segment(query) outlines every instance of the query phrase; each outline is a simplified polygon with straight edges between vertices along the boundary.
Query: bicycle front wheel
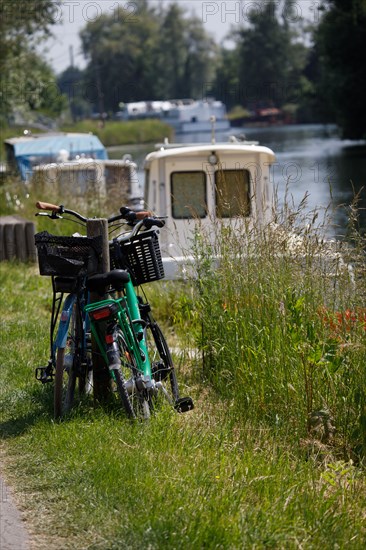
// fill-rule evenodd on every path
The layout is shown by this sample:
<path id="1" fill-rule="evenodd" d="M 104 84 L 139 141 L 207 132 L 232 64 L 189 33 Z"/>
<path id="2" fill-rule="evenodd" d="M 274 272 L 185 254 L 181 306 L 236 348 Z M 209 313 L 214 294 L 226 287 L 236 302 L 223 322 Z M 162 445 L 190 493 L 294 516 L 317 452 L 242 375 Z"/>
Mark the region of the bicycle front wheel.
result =
<path id="1" fill-rule="evenodd" d="M 140 373 L 137 367 L 135 358 L 132 352 L 129 350 L 122 331 L 119 329 L 117 336 L 117 340 L 119 351 L 121 367 L 114 370 L 114 375 L 118 394 L 129 417 L 146 419 L 150 418 L 151 398 L 147 390 L 144 386 Z"/>
<path id="2" fill-rule="evenodd" d="M 54 415 L 56 419 L 60 418 L 66 413 L 70 411 L 74 403 L 76 387 L 80 396 L 90 391 L 91 383 L 91 357 L 87 349 L 82 324 L 82 318 L 81 311 L 76 303 L 73 308 L 67 334 L 65 347 L 58 347 L 56 351 L 56 368 L 54 384 Z"/>
<path id="3" fill-rule="evenodd" d="M 150 361 L 151 361 L 153 377 L 160 390 L 158 393 L 162 394 L 169 403 L 174 407 L 179 397 L 179 388 L 175 369 L 169 347 L 160 327 L 155 321 L 150 321 L 146 328 L 145 335 Z"/>

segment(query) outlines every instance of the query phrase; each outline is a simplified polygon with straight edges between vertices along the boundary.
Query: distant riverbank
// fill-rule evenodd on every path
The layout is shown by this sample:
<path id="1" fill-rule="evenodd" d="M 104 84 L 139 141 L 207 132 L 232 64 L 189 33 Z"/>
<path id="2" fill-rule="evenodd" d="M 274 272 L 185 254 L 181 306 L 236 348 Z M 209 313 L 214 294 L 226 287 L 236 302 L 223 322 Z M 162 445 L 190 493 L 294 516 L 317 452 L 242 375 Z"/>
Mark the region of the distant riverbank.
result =
<path id="1" fill-rule="evenodd" d="M 161 141 L 166 137 L 171 138 L 174 132 L 171 127 L 157 119 L 143 119 L 145 120 L 125 121 L 106 121 L 102 128 L 99 121 L 85 120 L 75 124 L 62 126 L 61 130 L 69 132 L 91 132 L 99 137 L 104 146 L 108 147 L 120 145 L 128 145 L 149 143 L 153 143 Z"/>
<path id="2" fill-rule="evenodd" d="M 174 132 L 171 127 L 157 119 L 144 119 L 146 120 L 124 121 L 105 121 L 104 126 L 100 127 L 100 121 L 88 120 L 81 121 L 77 123 L 60 126 L 58 131 L 69 132 L 77 132 L 86 133 L 90 132 L 98 136 L 105 147 L 154 143 L 163 141 L 166 137 L 172 140 Z M 0 158 L 3 162 L 5 158 L 4 140 L 11 137 L 22 136 L 25 129 L 33 131 L 31 125 L 1 128 Z M 34 130 L 34 133 L 39 133 L 39 130 Z"/>

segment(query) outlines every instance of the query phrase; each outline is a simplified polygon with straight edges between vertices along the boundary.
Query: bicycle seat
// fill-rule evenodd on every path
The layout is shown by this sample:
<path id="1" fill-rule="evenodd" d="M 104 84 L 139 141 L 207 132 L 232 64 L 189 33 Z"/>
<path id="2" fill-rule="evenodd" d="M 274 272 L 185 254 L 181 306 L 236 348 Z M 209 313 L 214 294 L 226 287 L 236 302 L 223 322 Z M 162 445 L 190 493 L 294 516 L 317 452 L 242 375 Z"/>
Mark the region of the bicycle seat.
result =
<path id="1" fill-rule="evenodd" d="M 88 277 L 87 281 L 86 286 L 89 291 L 96 292 L 100 294 L 104 294 L 107 287 L 112 286 L 116 290 L 122 290 L 125 283 L 126 283 L 131 279 L 129 274 L 126 270 L 116 269 L 109 272 L 95 275 Z"/>

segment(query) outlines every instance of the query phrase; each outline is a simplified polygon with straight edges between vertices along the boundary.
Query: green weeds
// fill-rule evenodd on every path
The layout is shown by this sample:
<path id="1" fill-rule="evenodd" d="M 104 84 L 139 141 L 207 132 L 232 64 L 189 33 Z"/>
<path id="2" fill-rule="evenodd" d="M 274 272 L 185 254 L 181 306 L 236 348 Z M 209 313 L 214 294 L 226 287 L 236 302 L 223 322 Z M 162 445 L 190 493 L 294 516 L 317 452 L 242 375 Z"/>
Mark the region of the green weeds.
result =
<path id="1" fill-rule="evenodd" d="M 196 342 L 203 355 L 203 371 L 205 379 L 210 382 L 223 398 L 231 400 L 243 418 L 251 424 L 264 424 L 302 438 L 312 436 L 311 416 L 327 417 L 334 430 L 324 429 L 320 439 L 331 445 L 346 460 L 359 453 L 359 460 L 366 455 L 364 431 L 366 388 L 364 370 L 366 351 L 366 289 L 363 274 L 365 258 L 360 260 L 361 247 L 347 248 L 347 259 L 353 263 L 351 271 L 343 260 L 344 244 L 326 241 L 311 225 L 305 225 L 295 233 L 282 225 L 270 224 L 264 228 L 251 229 L 237 225 L 217 225 L 215 239 L 201 231 L 196 235 L 195 250 L 198 279 L 193 282 L 196 290 L 190 306 L 196 313 Z"/>
<path id="2" fill-rule="evenodd" d="M 363 548 L 366 540 L 365 516 L 366 490 L 363 464 L 365 449 L 365 330 L 364 307 L 366 292 L 359 254 L 352 276 L 321 240 L 307 229 L 305 257 L 298 240 L 295 252 L 279 226 L 260 231 L 218 228 L 214 246 L 202 232 L 195 242 L 199 278 L 192 283 L 151 285 L 148 290 L 157 319 L 162 321 L 173 350 L 183 394 L 193 395 L 196 410 L 181 416 L 166 408 L 158 412 L 148 423 L 131 423 L 119 409 L 95 408 L 92 401 L 80 404 L 62 423 L 52 421 L 52 385 L 42 385 L 34 379 L 34 368 L 47 362 L 51 287 L 47 277 L 39 277 L 36 266 L 4 262 L 0 265 L 1 287 L 0 406 L 1 459 L 3 471 L 31 528 L 34 548 L 110 550 L 114 549 L 247 548 Z M 318 253 L 328 251 L 325 262 Z"/>

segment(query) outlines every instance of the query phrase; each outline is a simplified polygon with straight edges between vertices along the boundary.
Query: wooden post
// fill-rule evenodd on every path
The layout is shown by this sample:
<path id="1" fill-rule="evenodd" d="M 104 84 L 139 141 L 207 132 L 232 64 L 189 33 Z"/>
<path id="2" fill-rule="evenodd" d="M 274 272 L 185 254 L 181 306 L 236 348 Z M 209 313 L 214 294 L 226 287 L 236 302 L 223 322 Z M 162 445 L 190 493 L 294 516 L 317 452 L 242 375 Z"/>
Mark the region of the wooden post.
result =
<path id="1" fill-rule="evenodd" d="M 2 216 L 0 219 L 0 261 L 5 260 L 10 260 L 14 258 L 24 262 L 28 260 L 36 261 L 36 250 L 34 242 L 34 224 L 18 216 Z"/>
<path id="2" fill-rule="evenodd" d="M 94 398 L 96 402 L 106 401 L 110 395 L 111 391 L 111 382 L 108 368 L 105 363 L 103 358 L 99 352 L 97 345 L 93 337 L 92 338 L 92 352 L 93 378 Z M 110 270 L 108 226 L 107 219 L 97 218 L 88 220 L 87 225 L 87 233 L 88 237 L 92 237 L 102 235 L 102 243 L 103 247 L 102 254 L 102 260 L 98 270 L 99 273 L 104 273 Z M 96 302 L 101 300 L 100 294 L 95 293 L 90 293 L 90 303 Z"/>

